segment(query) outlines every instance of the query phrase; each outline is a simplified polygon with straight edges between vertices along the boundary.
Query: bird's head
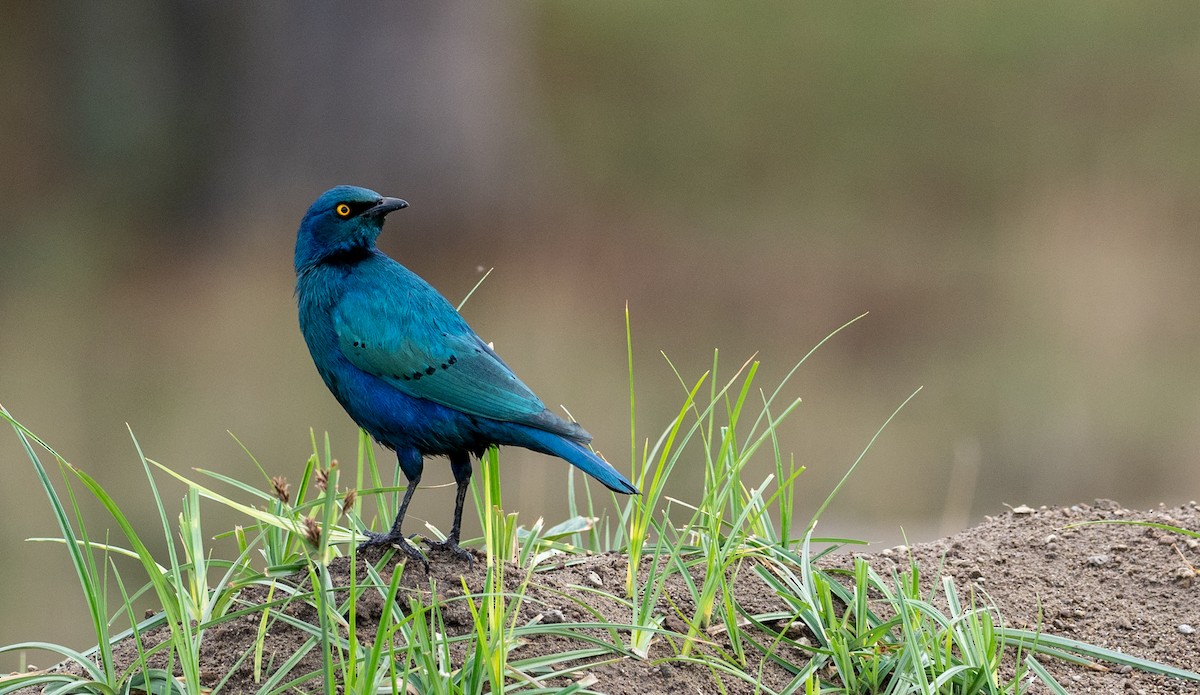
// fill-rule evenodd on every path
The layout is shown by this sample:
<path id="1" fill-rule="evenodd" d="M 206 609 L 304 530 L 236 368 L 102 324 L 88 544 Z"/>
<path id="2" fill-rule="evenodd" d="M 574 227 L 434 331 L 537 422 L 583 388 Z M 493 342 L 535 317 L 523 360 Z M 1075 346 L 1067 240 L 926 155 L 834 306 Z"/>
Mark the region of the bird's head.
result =
<path id="1" fill-rule="evenodd" d="M 295 267 L 298 272 L 304 268 L 343 254 L 352 254 L 373 249 L 387 213 L 409 206 L 405 200 L 385 197 L 371 190 L 355 186 L 341 185 L 326 191 L 312 204 L 301 221 L 296 242 Z"/>

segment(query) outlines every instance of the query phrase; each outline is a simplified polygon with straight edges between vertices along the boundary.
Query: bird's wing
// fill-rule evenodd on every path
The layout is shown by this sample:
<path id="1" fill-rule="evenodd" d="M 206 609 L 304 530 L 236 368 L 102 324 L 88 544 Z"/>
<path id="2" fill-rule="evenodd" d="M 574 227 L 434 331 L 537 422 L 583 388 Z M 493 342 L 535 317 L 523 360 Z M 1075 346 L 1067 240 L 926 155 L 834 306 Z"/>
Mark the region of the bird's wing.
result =
<path id="1" fill-rule="evenodd" d="M 333 310 L 334 326 L 341 351 L 353 365 L 382 379 L 408 395 L 429 400 L 468 414 L 504 421 L 527 421 L 545 411 L 545 405 L 472 330 L 446 301 L 429 287 L 430 293 L 418 291 L 396 301 L 383 301 L 379 293 L 351 292 L 344 295 Z"/>

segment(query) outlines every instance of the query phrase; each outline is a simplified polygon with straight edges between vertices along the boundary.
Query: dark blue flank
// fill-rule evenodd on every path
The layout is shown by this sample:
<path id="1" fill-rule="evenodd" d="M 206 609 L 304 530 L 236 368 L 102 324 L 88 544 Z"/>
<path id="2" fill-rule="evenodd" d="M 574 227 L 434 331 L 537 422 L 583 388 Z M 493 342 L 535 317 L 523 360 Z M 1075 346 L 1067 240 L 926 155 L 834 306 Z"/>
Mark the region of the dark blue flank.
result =
<path id="1" fill-rule="evenodd" d="M 463 503 L 471 473 L 471 454 L 477 457 L 491 445 L 512 445 L 563 458 L 617 493 L 636 494 L 637 490 L 626 478 L 585 446 L 592 439 L 584 429 L 553 414 L 467 324 L 450 303 L 421 278 L 378 250 L 375 243 L 387 214 L 407 206 L 407 202 L 354 186 L 338 186 L 319 196 L 300 223 L 295 253 L 300 326 L 317 369 L 330 390 L 355 422 L 395 453 L 409 484 L 393 526 L 387 534 L 371 534 L 367 544 L 395 544 L 415 557 L 415 550 L 402 539 L 401 526 L 409 501 L 421 478 L 424 456 L 447 455 L 458 485 L 453 525 L 445 546 L 457 553 Z"/>

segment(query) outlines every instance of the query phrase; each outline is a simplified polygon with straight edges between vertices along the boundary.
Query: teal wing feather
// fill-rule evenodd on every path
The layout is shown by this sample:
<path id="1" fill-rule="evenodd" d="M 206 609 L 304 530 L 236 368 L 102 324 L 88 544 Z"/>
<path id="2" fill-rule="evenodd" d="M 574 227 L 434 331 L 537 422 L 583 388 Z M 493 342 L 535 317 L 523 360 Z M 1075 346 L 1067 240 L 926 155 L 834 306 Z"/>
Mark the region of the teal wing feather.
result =
<path id="1" fill-rule="evenodd" d="M 389 301 L 377 291 L 347 292 L 333 310 L 334 327 L 341 351 L 352 364 L 364 371 L 374 375 L 410 396 L 426 399 L 468 414 L 504 421 L 539 421 L 545 411 L 545 405 L 470 328 L 456 311 L 429 286 L 410 287 L 402 301 Z"/>

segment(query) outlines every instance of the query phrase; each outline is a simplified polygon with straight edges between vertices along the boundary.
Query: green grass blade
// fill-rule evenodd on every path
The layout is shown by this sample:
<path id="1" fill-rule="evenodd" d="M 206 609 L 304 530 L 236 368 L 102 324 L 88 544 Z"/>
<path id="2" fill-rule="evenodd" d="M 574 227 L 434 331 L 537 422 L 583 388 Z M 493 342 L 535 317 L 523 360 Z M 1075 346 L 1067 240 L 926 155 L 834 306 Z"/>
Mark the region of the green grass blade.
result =
<path id="1" fill-rule="evenodd" d="M 97 572 L 89 554 L 86 558 L 80 541 L 77 537 L 59 497 L 31 442 L 35 442 L 54 457 L 61 467 L 69 465 L 55 450 L 11 417 L 8 411 L 0 404 L 0 416 L 14 428 L 48 498 L 85 598 L 94 633 L 100 652 L 101 671 L 97 680 L 111 682 L 115 676 L 107 622 L 104 589 L 97 583 Z"/>
<path id="2" fill-rule="evenodd" d="M 1157 674 L 1194 682 L 1200 682 L 1200 673 L 1185 670 L 1133 656 L 1117 651 L 1054 635 L 1013 628 L 997 628 L 997 632 L 1007 640 L 1019 644 L 1036 653 L 1042 652 L 1048 647 L 1083 656 L 1091 659 L 1105 661 Z"/>
<path id="3" fill-rule="evenodd" d="M 1071 695 L 1046 669 L 1031 653 L 1025 657 L 1024 662 L 1025 666 L 1039 678 L 1051 691 L 1055 695 Z"/>

